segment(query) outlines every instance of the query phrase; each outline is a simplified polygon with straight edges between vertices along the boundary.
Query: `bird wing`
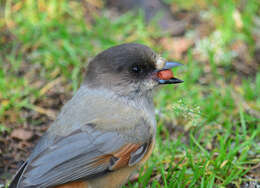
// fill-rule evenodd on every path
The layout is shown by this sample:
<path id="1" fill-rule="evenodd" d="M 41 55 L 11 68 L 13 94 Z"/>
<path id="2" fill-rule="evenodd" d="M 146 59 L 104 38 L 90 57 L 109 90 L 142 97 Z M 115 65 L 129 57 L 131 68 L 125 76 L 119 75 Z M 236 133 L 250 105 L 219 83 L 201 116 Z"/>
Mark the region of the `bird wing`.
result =
<path id="1" fill-rule="evenodd" d="M 61 137 L 57 136 L 55 138 L 51 137 L 52 143 L 46 145 L 46 147 L 35 154 L 27 161 L 26 167 L 23 165 L 23 172 L 18 183 L 18 187 L 46 187 L 58 185 L 81 179 L 86 179 L 113 171 L 126 166 L 132 166 L 141 161 L 147 152 L 150 145 L 151 139 L 146 142 L 129 142 L 129 136 L 121 134 L 115 131 L 104 131 L 96 129 L 91 125 L 86 125 L 83 132 L 83 129 L 76 130 L 69 135 Z M 45 136 L 44 138 L 45 141 L 49 139 Z"/>

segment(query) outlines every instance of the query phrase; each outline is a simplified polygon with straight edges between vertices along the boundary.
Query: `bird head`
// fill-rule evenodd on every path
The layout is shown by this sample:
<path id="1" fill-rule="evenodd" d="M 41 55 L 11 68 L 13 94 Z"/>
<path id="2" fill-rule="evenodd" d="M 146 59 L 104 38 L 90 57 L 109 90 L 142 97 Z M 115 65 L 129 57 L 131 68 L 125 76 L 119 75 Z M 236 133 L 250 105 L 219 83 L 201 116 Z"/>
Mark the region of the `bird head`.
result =
<path id="1" fill-rule="evenodd" d="M 157 54 L 150 48 L 144 45 L 133 43 L 127 43 L 110 48 L 98 54 L 95 58 L 91 60 L 88 66 L 85 82 L 89 87 L 100 88 L 100 87 L 111 90 L 121 95 L 136 96 L 143 95 L 152 90 L 157 86 L 164 84 L 175 84 L 183 82 L 183 81 L 174 77 L 171 68 L 182 65 L 180 63 L 172 62 L 168 62 Z"/>

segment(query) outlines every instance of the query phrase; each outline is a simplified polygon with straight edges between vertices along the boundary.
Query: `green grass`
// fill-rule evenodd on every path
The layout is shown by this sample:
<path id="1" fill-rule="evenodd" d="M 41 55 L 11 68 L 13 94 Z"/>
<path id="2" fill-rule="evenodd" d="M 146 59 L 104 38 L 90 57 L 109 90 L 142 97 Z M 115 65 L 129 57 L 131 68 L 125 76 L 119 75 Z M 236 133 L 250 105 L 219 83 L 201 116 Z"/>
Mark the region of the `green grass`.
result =
<path id="1" fill-rule="evenodd" d="M 260 152 L 259 143 L 260 132 L 259 119 L 255 116 L 260 113 L 260 76 L 259 67 L 255 67 L 258 71 L 255 76 L 241 78 L 241 83 L 235 84 L 231 81 L 237 77 L 237 73 L 233 71 L 231 63 L 234 59 L 231 49 L 232 42 L 239 40 L 243 41 L 249 48 L 249 57 L 251 58 L 255 48 L 255 44 L 252 32 L 254 15 L 259 14 L 260 4 L 257 0 L 248 1 L 246 6 L 241 12 L 238 6 L 240 1 L 225 0 L 217 1 L 200 1 L 204 5 L 198 8 L 195 1 L 185 4 L 180 1 L 168 1 L 182 9 L 202 11 L 207 15 L 205 21 L 211 20 L 212 32 L 191 49 L 182 61 L 185 65 L 178 69 L 177 76 L 186 82 L 177 86 L 168 86 L 159 91 L 155 96 L 158 125 L 156 146 L 152 156 L 142 170 L 138 181 L 133 183 L 129 187 L 185 187 L 225 187 L 232 184 L 238 187 L 243 181 L 249 181 L 245 174 L 250 174 L 251 168 L 260 162 Z M 84 16 L 85 8 L 77 1 L 40 1 L 28 0 L 26 1 L 7 1 L 1 5 L 5 8 L 4 16 L 0 18 L 0 134 L 27 120 L 21 115 L 24 110 L 34 111 L 37 105 L 35 101 L 46 99 L 43 89 L 48 83 L 61 78 L 67 92 L 74 92 L 79 86 L 82 79 L 87 61 L 97 53 L 111 46 L 126 42 L 137 42 L 145 44 L 163 54 L 167 54 L 156 39 L 164 37 L 158 29 L 152 26 L 146 27 L 144 21 L 142 13 L 138 15 L 128 13 L 112 21 L 103 14 L 92 15 L 94 24 L 86 22 Z M 239 14 L 244 27 L 237 26 L 233 16 L 237 10 Z M 206 60 L 200 61 L 193 53 L 198 50 L 205 55 Z M 210 67 L 206 72 L 205 67 Z"/>

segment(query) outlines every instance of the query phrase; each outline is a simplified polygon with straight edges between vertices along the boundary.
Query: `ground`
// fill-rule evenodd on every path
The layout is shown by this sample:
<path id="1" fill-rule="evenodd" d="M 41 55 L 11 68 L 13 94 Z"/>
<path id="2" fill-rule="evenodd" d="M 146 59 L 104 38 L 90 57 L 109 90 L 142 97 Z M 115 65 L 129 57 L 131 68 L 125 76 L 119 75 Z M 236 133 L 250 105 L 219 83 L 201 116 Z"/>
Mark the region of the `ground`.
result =
<path id="1" fill-rule="evenodd" d="M 258 0 L 242 1 L 228 0 L 210 1 L 202 0 L 198 1 L 192 0 L 188 1 L 170 0 L 165 1 L 167 10 L 172 14 L 173 27 L 167 35 L 166 28 L 156 27 L 161 18 L 157 16 L 148 24 L 145 20 L 146 14 L 142 11 L 122 13 L 110 5 L 109 9 L 101 0 L 73 1 L 30 0 L 20 1 L 7 1 L 0 2 L 0 187 L 6 186 L 17 169 L 26 158 L 37 141 L 55 118 L 63 104 L 67 102 L 79 86 L 84 75 L 87 62 L 99 52 L 111 46 L 127 42 L 137 42 L 148 45 L 167 59 L 181 62 L 185 65 L 173 71 L 177 78 L 184 80 L 183 84 L 164 87 L 155 93 L 155 102 L 158 125 L 156 146 L 150 160 L 145 165 L 128 183 L 127 187 L 255 187 L 259 186 L 260 170 L 260 75 L 259 69 L 260 55 L 260 4 Z"/>

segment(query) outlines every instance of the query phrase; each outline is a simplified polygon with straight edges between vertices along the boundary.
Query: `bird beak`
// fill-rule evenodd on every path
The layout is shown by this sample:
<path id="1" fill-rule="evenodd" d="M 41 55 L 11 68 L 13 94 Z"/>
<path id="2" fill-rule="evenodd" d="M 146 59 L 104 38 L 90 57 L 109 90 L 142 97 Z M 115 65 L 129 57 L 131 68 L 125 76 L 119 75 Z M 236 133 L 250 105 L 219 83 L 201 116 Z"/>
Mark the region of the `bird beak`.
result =
<path id="1" fill-rule="evenodd" d="M 166 62 L 163 68 L 157 71 L 156 76 L 157 74 L 157 80 L 159 84 L 173 84 L 182 83 L 183 81 L 179 79 L 174 77 L 172 72 L 171 69 L 178 66 L 180 66 L 184 65 L 176 62 Z"/>

